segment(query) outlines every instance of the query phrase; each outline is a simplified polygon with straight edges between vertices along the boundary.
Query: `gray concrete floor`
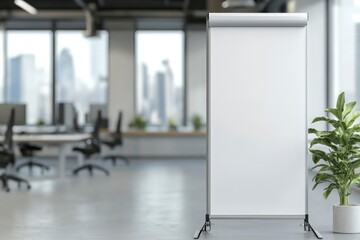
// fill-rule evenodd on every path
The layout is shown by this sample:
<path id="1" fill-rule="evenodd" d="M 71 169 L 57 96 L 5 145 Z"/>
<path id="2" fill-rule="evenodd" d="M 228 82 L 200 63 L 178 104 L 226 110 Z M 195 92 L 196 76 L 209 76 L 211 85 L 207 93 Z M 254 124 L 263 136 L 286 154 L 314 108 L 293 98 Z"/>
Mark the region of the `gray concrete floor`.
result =
<path id="1" fill-rule="evenodd" d="M 178 240 L 191 239 L 195 231 L 203 224 L 205 211 L 205 160 L 195 159 L 166 159 L 162 160 L 149 159 L 133 160 L 128 167 L 120 162 L 114 169 L 110 164 L 102 164 L 112 170 L 109 178 L 99 172 L 92 177 L 82 173 L 79 177 L 68 176 L 65 180 L 60 180 L 54 177 L 55 170 L 42 176 L 36 170 L 32 176 L 24 169 L 20 175 L 29 179 L 33 188 L 29 192 L 23 189 L 18 190 L 16 185 L 12 185 L 12 193 L 0 192 L 0 239 L 8 240 L 17 239 L 51 240 L 64 239 L 102 239 L 106 240 L 115 239 L 138 240 L 146 239 L 167 240 Z M 203 234 L 202 239 L 219 239 L 223 240 L 238 239 L 277 239 L 315 239 L 314 234 L 303 232 L 300 220 L 213 220 L 212 232 Z M 321 189 L 314 191 L 310 191 L 309 198 L 309 210 L 311 223 L 323 234 L 324 239 L 345 240 L 360 239 L 360 234 L 332 234 L 332 205 L 337 202 L 337 197 L 334 193 L 329 200 L 323 200 Z M 356 191 L 352 196 L 352 201 L 360 203 L 360 193 Z M 56 167 L 56 161 L 46 161 L 52 165 Z"/>

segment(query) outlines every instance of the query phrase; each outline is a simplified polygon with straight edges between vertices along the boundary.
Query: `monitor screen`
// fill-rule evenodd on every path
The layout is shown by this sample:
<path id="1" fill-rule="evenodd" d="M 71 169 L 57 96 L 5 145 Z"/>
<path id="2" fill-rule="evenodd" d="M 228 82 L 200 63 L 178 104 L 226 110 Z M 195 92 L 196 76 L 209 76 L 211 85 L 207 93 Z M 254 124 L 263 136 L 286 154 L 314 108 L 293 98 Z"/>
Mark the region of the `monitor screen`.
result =
<path id="1" fill-rule="evenodd" d="M 15 125 L 26 125 L 26 104 L 0 104 L 0 125 L 5 125 L 8 123 L 10 116 L 11 109 L 14 108 L 15 110 Z"/>

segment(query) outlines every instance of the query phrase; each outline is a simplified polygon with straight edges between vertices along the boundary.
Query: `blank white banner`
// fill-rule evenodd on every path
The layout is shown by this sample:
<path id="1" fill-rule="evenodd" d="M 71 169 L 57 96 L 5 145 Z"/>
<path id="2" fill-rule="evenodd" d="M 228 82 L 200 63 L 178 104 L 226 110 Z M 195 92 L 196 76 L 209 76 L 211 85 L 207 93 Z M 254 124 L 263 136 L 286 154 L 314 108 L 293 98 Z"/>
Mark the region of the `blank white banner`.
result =
<path id="1" fill-rule="evenodd" d="M 208 201 L 208 211 L 212 217 L 231 216 L 259 217 L 274 216 L 303 216 L 307 213 L 306 160 L 307 145 L 306 106 L 306 30 L 307 14 L 232 14 L 216 13 L 209 15 L 209 56 L 208 89 L 209 124 Z"/>

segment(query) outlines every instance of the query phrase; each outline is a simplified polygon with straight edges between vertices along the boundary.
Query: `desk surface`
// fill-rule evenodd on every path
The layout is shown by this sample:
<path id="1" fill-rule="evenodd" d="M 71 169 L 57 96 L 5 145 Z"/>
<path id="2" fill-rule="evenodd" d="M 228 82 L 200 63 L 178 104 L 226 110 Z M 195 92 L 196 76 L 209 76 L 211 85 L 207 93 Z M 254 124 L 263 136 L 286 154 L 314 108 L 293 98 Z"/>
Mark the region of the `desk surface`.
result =
<path id="1" fill-rule="evenodd" d="M 16 142 L 22 142 L 51 143 L 51 144 L 56 143 L 64 143 L 79 142 L 87 139 L 91 137 L 91 135 L 89 134 L 30 134 L 28 135 L 14 135 L 13 137 L 13 141 Z M 0 142 L 4 142 L 4 136 L 0 136 Z"/>
<path id="2" fill-rule="evenodd" d="M 123 136 L 126 137 L 206 137 L 206 132 L 204 131 L 146 131 L 128 130 L 123 132 Z"/>

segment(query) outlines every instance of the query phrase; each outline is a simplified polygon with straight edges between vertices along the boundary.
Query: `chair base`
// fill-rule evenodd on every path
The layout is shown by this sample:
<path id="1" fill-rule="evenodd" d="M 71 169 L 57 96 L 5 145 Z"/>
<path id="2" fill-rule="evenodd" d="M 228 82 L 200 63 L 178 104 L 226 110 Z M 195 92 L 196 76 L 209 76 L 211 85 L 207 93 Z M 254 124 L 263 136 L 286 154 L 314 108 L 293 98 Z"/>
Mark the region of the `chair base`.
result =
<path id="1" fill-rule="evenodd" d="M 76 175 L 77 175 L 78 172 L 84 170 L 88 170 L 91 176 L 92 174 L 93 176 L 93 170 L 96 169 L 102 171 L 107 175 L 111 174 L 109 172 L 109 171 L 102 167 L 92 164 L 86 164 L 84 165 L 79 167 L 73 170 L 73 174 Z"/>
<path id="2" fill-rule="evenodd" d="M 34 166 L 37 167 L 41 168 L 43 174 L 45 169 L 46 170 L 48 171 L 50 169 L 49 166 L 46 165 L 41 163 L 35 162 L 31 160 L 30 161 L 23 163 L 19 165 L 15 168 L 17 172 L 19 172 L 21 168 L 26 167 L 28 166 L 31 172 Z"/>
<path id="3" fill-rule="evenodd" d="M 10 179 L 11 180 L 14 181 L 18 183 L 18 187 L 20 188 L 21 187 L 21 183 L 25 183 L 27 186 L 28 191 L 31 187 L 31 186 L 28 181 L 17 176 L 9 174 L 3 174 L 1 175 L 0 176 L 0 181 L 2 182 L 2 186 L 5 191 L 7 192 L 11 191 L 10 190 L 8 183 Z"/>
<path id="4" fill-rule="evenodd" d="M 114 167 L 116 164 L 116 160 L 121 160 L 125 162 L 127 166 L 128 165 L 130 164 L 129 158 L 126 157 L 122 155 L 109 155 L 104 157 L 103 156 L 103 160 L 111 160 Z"/>

